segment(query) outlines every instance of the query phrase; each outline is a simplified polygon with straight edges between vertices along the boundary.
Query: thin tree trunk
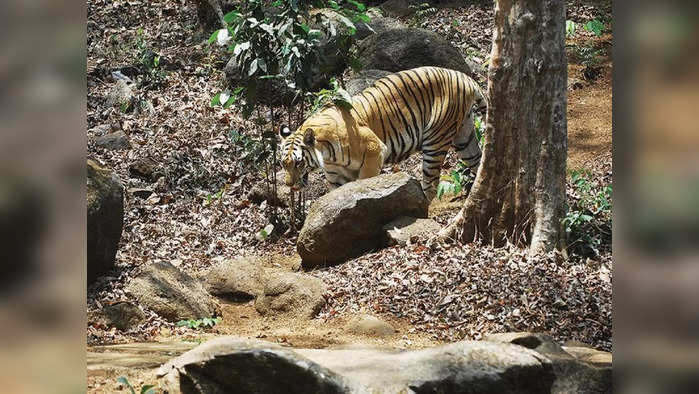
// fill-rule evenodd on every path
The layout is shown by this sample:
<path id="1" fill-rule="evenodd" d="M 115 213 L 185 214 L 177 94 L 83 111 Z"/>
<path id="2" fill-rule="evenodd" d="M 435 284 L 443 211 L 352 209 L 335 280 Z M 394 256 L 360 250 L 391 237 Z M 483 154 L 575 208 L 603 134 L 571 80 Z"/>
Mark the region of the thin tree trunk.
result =
<path id="1" fill-rule="evenodd" d="M 224 15 L 221 0 L 193 0 L 197 8 L 197 14 L 200 27 L 204 33 L 211 33 L 215 30 L 225 27 Z"/>
<path id="2" fill-rule="evenodd" d="M 490 104 L 488 109 L 482 162 L 472 189 L 463 209 L 441 235 L 469 242 L 479 238 L 499 246 L 506 242 L 529 243 L 532 254 L 562 248 L 565 234 L 560 223 L 564 215 L 565 193 L 565 176 L 567 149 L 566 100 L 567 67 L 565 56 L 565 2 L 560 0 L 496 0 L 495 26 L 489 73 L 489 87 Z"/>

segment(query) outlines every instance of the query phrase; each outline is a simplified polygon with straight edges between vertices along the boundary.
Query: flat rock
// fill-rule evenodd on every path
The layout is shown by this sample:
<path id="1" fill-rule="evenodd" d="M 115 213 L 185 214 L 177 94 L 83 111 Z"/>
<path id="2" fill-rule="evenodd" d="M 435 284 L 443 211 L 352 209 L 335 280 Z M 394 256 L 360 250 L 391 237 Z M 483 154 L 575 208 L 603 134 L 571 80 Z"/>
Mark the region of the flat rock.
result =
<path id="1" fill-rule="evenodd" d="M 124 207 L 124 188 L 118 177 L 110 170 L 102 167 L 96 162 L 92 160 L 87 160 L 87 278 L 88 284 L 94 282 L 96 278 L 108 272 L 114 267 L 116 253 L 123 229 Z"/>
<path id="2" fill-rule="evenodd" d="M 209 293 L 218 296 L 240 300 L 250 299 L 254 298 L 263 293 L 265 280 L 265 276 L 262 259 L 255 257 L 241 257 L 236 259 L 222 261 L 210 269 L 205 278 L 205 286 Z"/>
<path id="3" fill-rule="evenodd" d="M 360 335 L 364 335 L 376 337 L 380 337 L 393 335 L 396 331 L 391 325 L 376 317 L 371 315 L 363 314 L 352 318 L 348 323 L 346 328 L 349 333 Z"/>
<path id="4" fill-rule="evenodd" d="M 281 348 L 273 343 L 247 340 L 231 337 L 221 337 L 205 343 L 164 364 L 157 372 L 164 388 L 170 392 L 195 393 L 221 393 L 228 392 L 249 393 L 272 392 L 301 393 L 408 393 L 549 393 L 555 377 L 549 360 L 534 351 L 515 345 L 488 342 L 466 341 L 429 349 L 410 351 L 392 351 L 372 349 L 299 349 Z"/>
<path id="5" fill-rule="evenodd" d="M 316 315 L 326 303 L 324 295 L 327 290 L 326 285 L 318 278 L 305 274 L 285 272 L 272 273 L 265 284 L 263 292 L 255 299 L 255 308 L 261 315 L 272 315 L 281 314 L 310 319 Z"/>
<path id="6" fill-rule="evenodd" d="M 139 301 L 143 306 L 152 310 L 164 318 L 172 322 L 189 319 L 198 319 L 220 315 L 220 307 L 199 281 L 184 273 L 168 262 L 156 262 L 147 266 L 127 284 L 125 290 Z"/>
<path id="7" fill-rule="evenodd" d="M 383 226 L 384 234 L 384 243 L 389 246 L 394 245 L 405 245 L 409 242 L 413 242 L 416 238 L 421 237 L 428 238 L 438 233 L 442 227 L 439 223 L 431 219 L 416 218 L 404 216 L 390 222 Z"/>
<path id="8" fill-rule="evenodd" d="M 326 265 L 338 264 L 381 246 L 383 225 L 401 216 L 426 217 L 428 204 L 419 182 L 405 173 L 398 172 L 350 182 L 332 191 L 316 200 L 311 207 L 297 241 L 297 250 L 302 259 L 302 268 L 309 269 Z"/>

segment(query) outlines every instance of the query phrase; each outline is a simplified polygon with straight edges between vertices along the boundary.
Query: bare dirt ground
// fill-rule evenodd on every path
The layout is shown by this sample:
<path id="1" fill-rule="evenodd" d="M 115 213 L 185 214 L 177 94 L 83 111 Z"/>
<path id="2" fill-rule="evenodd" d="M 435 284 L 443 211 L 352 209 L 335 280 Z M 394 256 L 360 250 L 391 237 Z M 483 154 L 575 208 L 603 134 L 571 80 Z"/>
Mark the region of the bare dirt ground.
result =
<path id="1" fill-rule="evenodd" d="M 157 202 L 127 195 L 125 225 L 115 273 L 89 289 L 87 310 L 95 310 L 105 303 L 128 299 L 122 288 L 142 264 L 166 259 L 192 275 L 199 275 L 220 260 L 247 254 L 270 255 L 270 265 L 287 270 L 299 269 L 294 237 L 282 237 L 270 242 L 259 242 L 254 236 L 267 222 L 262 208 L 247 201 L 247 190 L 261 179 L 260 174 L 241 172 L 234 159 L 241 154 L 228 141 L 229 130 L 253 130 L 252 124 L 236 110 L 211 109 L 208 104 L 212 95 L 221 90 L 223 58 L 194 37 L 195 10 L 176 1 L 165 0 L 161 3 L 89 0 L 88 11 L 88 155 L 114 169 L 128 188 L 153 186 L 129 173 L 129 164 L 141 157 L 155 159 L 167 182 L 157 193 Z M 398 348 L 424 347 L 464 339 L 478 339 L 487 332 L 528 330 L 546 332 L 561 341 L 578 340 L 606 350 L 611 349 L 611 245 L 596 258 L 575 257 L 565 262 L 553 255 L 538 261 L 527 260 L 517 248 L 496 249 L 471 245 L 431 249 L 423 241 L 409 247 L 390 248 L 355 259 L 340 267 L 311 272 L 329 284 L 328 305 L 315 320 L 261 317 L 250 303 L 224 303 L 221 323 L 205 332 L 178 327 L 146 310 L 148 321 L 130 333 L 88 324 L 88 352 L 109 353 L 99 345 L 147 342 L 176 343 L 175 349 L 159 353 L 145 348 L 140 351 L 148 362 L 143 367 L 88 369 L 88 391 L 102 393 L 124 390 L 115 380 L 123 374 L 135 385 L 155 382 L 154 367 L 161 360 L 183 351 L 182 343 L 193 346 L 213 336 L 230 335 L 262 339 L 296 347 L 340 347 L 361 345 Z M 569 169 L 587 169 L 604 184 L 611 182 L 612 120 L 612 65 L 608 50 L 602 62 L 600 76 L 592 83 L 582 77 L 583 66 L 571 60 L 568 80 L 581 86 L 568 90 Z M 176 65 L 160 87 L 143 87 L 137 92 L 152 103 L 155 111 L 152 115 L 127 114 L 104 104 L 113 83 L 109 72 L 137 62 L 138 39 Z M 490 30 L 479 21 L 492 19 L 491 4 L 442 9 L 425 21 L 425 27 L 443 33 L 469 58 L 483 59 L 490 50 Z M 397 331 L 394 335 L 378 338 L 359 336 L 345 332 L 346 322 L 359 313 L 371 313 L 390 323 Z M 107 151 L 93 145 L 93 127 L 104 124 L 128 132 L 132 147 L 126 151 Z M 457 212 L 464 200 L 444 200 L 431 203 L 429 215 L 444 224 Z M 594 16 L 603 1 L 569 1 L 569 18 L 582 22 Z M 611 48 L 611 35 L 597 39 L 585 34 L 583 38 Z M 403 171 L 417 172 L 418 160 L 414 158 L 400 166 Z M 214 205 L 206 199 L 228 185 Z"/>

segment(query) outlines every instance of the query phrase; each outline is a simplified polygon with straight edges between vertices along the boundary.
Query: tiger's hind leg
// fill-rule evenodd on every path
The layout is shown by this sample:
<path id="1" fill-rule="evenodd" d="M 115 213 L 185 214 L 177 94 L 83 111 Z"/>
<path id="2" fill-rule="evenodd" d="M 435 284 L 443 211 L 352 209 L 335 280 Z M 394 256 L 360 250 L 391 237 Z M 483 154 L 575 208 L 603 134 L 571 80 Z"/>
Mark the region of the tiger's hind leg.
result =
<path id="1" fill-rule="evenodd" d="M 465 119 L 454 138 L 452 145 L 457 153 L 458 158 L 464 161 L 471 172 L 475 173 L 478 168 L 482 154 L 474 128 L 473 115 L 471 112 L 468 117 Z"/>
<path id="2" fill-rule="evenodd" d="M 436 195 L 438 185 L 440 176 L 441 168 L 447 153 L 446 151 L 440 151 L 428 155 L 423 150 L 422 180 L 421 184 L 424 193 L 429 203 Z"/>

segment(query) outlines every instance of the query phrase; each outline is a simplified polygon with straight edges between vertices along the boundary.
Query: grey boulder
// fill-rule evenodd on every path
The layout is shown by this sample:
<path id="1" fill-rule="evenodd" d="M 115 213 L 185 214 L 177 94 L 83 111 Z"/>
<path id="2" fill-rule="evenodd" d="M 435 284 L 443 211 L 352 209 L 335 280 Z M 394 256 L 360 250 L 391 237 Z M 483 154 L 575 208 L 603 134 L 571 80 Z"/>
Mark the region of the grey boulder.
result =
<path id="1" fill-rule="evenodd" d="M 456 47 L 436 33 L 424 29 L 414 28 L 398 28 L 389 30 L 368 37 L 359 44 L 359 58 L 365 69 L 375 69 L 395 72 L 425 66 L 435 66 L 460 71 L 472 76 L 473 71 Z"/>
<path id="2" fill-rule="evenodd" d="M 143 268 L 142 272 L 132 279 L 125 288 L 126 292 L 132 295 L 143 306 L 150 309 L 162 317 L 172 322 L 189 319 L 198 319 L 220 315 L 220 306 L 204 288 L 200 282 L 167 262 L 156 262 Z"/>
<path id="3" fill-rule="evenodd" d="M 387 223 L 401 216 L 427 217 L 428 203 L 419 182 L 405 173 L 398 172 L 350 182 L 332 191 L 316 200 L 309 210 L 307 217 L 298 237 L 297 250 L 302 259 L 302 268 L 311 269 L 320 266 L 338 264 L 381 246 L 382 236 L 382 227 Z"/>
<path id="4" fill-rule="evenodd" d="M 379 79 L 392 74 L 392 72 L 381 70 L 369 69 L 371 70 L 364 70 L 352 76 L 347 83 L 346 87 L 347 92 L 351 95 L 355 95 L 359 93 L 365 89 L 373 85 L 374 82 Z"/>

